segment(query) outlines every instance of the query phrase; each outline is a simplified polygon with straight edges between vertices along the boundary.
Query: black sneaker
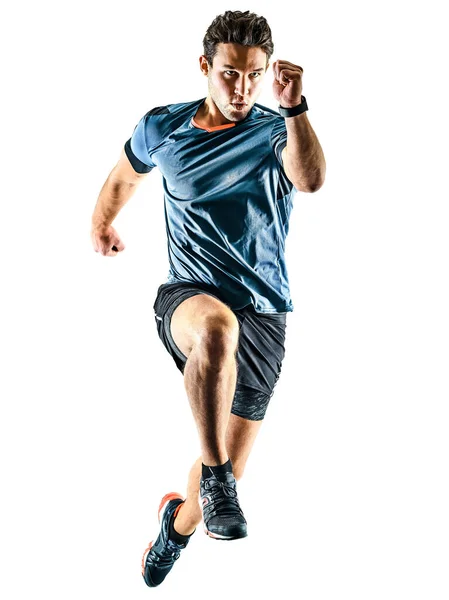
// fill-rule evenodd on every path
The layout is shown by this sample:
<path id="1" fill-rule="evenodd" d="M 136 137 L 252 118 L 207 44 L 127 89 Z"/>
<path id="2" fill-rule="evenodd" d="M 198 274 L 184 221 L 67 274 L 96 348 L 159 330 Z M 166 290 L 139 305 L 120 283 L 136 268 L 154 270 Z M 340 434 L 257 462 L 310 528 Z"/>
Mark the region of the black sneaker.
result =
<path id="1" fill-rule="evenodd" d="M 235 476 L 231 473 L 227 472 L 220 475 L 216 475 L 210 470 L 211 476 L 206 478 L 201 475 L 200 484 L 200 491 L 202 506 L 204 526 L 204 530 L 207 535 L 215 539 L 226 540 L 239 539 L 247 536 L 247 523 L 238 502 Z"/>
<path id="2" fill-rule="evenodd" d="M 150 587 L 155 587 L 162 583 L 166 576 L 172 568 L 176 560 L 179 558 L 181 550 L 186 547 L 190 538 L 184 544 L 178 544 L 169 538 L 169 530 L 170 522 L 174 520 L 179 509 L 185 500 L 181 495 L 173 492 L 165 495 L 162 499 L 159 507 L 158 518 L 161 525 L 161 530 L 155 542 L 151 542 L 145 551 L 142 560 L 142 575 L 146 584 Z"/>

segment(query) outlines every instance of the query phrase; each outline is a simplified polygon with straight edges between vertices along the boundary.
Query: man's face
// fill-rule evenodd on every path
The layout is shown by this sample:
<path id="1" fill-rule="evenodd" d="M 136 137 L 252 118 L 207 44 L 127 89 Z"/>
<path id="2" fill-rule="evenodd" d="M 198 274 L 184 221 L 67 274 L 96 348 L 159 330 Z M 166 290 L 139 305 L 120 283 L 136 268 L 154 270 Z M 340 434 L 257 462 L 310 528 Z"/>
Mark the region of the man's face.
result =
<path id="1" fill-rule="evenodd" d="M 211 69 L 203 55 L 200 59 L 200 67 L 208 77 L 208 84 L 209 94 L 220 111 L 228 120 L 236 122 L 244 119 L 262 91 L 262 82 L 268 67 L 267 60 L 267 54 L 259 47 L 249 47 L 231 43 L 220 43 L 217 47 L 217 53 L 213 59 L 213 65 Z"/>

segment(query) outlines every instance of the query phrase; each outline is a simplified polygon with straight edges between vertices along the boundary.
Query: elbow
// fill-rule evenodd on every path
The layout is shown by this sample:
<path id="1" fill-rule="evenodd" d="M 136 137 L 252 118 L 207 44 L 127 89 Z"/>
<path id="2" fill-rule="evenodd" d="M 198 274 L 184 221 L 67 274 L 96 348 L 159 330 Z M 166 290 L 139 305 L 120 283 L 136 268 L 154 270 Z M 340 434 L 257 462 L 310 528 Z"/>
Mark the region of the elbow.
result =
<path id="1" fill-rule="evenodd" d="M 313 177 L 311 177 L 309 182 L 305 191 L 309 193 L 313 193 L 319 190 L 323 185 L 325 180 L 326 166 L 325 161 L 322 166 L 316 171 Z"/>
<path id="2" fill-rule="evenodd" d="M 295 188 L 299 191 L 307 193 L 312 193 L 316 192 L 323 186 L 324 182 L 324 178 L 322 179 L 311 182 L 308 182 L 306 186 L 304 183 L 300 184 L 293 184 Z"/>
<path id="3" fill-rule="evenodd" d="M 324 179 L 320 180 L 321 181 L 316 182 L 309 186 L 308 192 L 311 193 L 313 193 L 317 191 L 322 187 L 324 183 Z"/>
<path id="4" fill-rule="evenodd" d="M 318 169 L 310 173 L 308 178 L 297 183 L 293 182 L 294 187 L 299 191 L 307 193 L 312 193 L 316 192 L 323 186 L 325 179 L 325 172 L 326 170 L 324 165 L 324 168 Z"/>

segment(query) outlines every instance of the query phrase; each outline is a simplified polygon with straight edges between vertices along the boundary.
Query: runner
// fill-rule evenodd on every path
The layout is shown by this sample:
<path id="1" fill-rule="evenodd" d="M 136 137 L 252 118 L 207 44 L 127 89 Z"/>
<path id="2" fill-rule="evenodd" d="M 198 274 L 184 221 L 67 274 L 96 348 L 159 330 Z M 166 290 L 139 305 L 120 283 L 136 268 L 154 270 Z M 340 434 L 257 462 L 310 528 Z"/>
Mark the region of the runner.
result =
<path id="1" fill-rule="evenodd" d="M 283 59 L 272 63 L 274 97 L 279 105 L 278 112 L 257 103 L 274 49 L 267 19 L 250 12 L 228 11 L 214 19 L 203 38 L 204 53 L 199 60 L 201 70 L 208 81 L 208 94 L 205 98 L 153 108 L 141 118 L 123 149 L 121 157 L 102 188 L 92 218 L 92 241 L 95 251 L 105 256 L 115 256 L 126 248 L 111 223 L 147 173 L 157 166 L 162 174 L 168 247 L 169 269 L 167 281 L 160 285 L 153 308 L 159 337 L 182 375 L 199 436 L 202 453 L 190 470 L 186 498 L 174 491 L 163 496 L 159 507 L 160 533 L 144 552 L 141 572 L 148 587 L 161 584 L 200 523 L 211 539 L 233 540 L 247 536 L 247 523 L 238 499 L 236 483 L 240 478 L 278 380 L 285 351 L 286 317 L 293 309 L 284 252 L 295 191 L 315 192 L 323 185 L 326 166 L 321 146 L 307 118 L 307 102 L 302 93 L 303 68 Z"/>

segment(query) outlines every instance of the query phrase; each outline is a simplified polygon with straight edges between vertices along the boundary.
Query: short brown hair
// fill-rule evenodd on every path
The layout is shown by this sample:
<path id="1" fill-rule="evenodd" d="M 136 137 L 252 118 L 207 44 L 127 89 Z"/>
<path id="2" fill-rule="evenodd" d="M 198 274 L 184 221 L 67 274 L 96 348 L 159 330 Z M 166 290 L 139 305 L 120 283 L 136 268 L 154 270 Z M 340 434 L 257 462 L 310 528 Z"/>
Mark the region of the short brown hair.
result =
<path id="1" fill-rule="evenodd" d="M 218 15 L 209 26 L 204 37 L 203 42 L 204 55 L 212 68 L 213 59 L 217 52 L 217 45 L 220 43 L 236 43 L 244 46 L 259 47 L 267 53 L 267 63 L 274 50 L 274 46 L 271 35 L 271 30 L 265 18 L 254 13 L 237 11 L 227 11 L 222 15 Z"/>

